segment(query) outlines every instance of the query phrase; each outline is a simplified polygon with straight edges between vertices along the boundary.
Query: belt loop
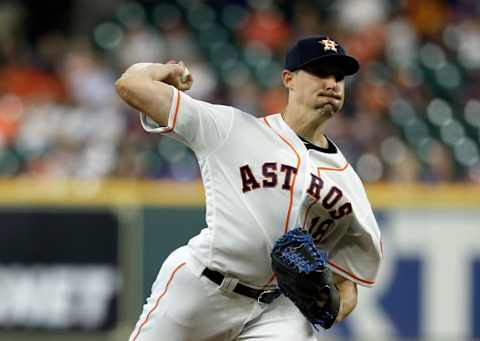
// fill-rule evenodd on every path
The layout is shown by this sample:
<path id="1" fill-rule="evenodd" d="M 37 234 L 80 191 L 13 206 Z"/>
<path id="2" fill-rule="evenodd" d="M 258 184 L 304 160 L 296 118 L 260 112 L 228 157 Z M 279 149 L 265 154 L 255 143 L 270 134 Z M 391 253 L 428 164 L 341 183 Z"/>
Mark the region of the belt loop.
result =
<path id="1" fill-rule="evenodd" d="M 224 276 L 222 283 L 220 284 L 219 289 L 222 293 L 226 295 L 231 296 L 235 288 L 239 281 L 238 279 L 231 277 Z"/>

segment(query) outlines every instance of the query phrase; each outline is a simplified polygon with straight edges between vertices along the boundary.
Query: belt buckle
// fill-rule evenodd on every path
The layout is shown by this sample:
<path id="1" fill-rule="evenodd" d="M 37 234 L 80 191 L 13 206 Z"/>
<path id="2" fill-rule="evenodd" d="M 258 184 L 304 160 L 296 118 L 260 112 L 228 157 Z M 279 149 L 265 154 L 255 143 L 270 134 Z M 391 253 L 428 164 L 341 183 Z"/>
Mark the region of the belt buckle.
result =
<path id="1" fill-rule="evenodd" d="M 258 296 L 257 301 L 258 303 L 269 304 L 272 302 L 281 295 L 281 293 L 279 289 L 269 289 L 271 290 L 266 290 L 264 291 Z"/>

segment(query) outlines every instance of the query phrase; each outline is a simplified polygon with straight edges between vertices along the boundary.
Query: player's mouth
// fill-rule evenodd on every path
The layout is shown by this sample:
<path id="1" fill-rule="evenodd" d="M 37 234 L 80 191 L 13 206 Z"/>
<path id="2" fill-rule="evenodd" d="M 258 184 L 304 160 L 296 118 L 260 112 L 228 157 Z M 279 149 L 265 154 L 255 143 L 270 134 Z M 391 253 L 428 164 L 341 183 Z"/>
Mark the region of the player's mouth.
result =
<path id="1" fill-rule="evenodd" d="M 337 94 L 333 93 L 319 93 L 319 97 L 323 97 L 330 98 L 338 100 L 341 100 L 341 96 Z"/>

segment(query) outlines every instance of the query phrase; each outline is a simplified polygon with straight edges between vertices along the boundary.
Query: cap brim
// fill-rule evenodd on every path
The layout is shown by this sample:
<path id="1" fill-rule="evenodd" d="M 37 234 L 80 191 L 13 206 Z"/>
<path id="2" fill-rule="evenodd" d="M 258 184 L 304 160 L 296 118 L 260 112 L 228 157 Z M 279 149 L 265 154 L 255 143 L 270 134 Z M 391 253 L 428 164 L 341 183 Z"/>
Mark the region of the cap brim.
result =
<path id="1" fill-rule="evenodd" d="M 359 70 L 360 66 L 357 60 L 351 56 L 343 55 L 338 55 L 334 54 L 330 55 L 326 55 L 317 57 L 310 60 L 304 63 L 297 68 L 300 69 L 308 65 L 313 65 L 327 63 L 336 65 L 343 71 L 346 76 L 355 74 Z"/>

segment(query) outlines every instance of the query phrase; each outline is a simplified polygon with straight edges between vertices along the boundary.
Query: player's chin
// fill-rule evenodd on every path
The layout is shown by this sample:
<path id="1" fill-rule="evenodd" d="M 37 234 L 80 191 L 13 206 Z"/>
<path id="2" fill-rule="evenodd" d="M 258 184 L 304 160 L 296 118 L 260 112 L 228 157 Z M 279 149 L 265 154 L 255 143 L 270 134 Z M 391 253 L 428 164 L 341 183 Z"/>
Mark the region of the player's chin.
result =
<path id="1" fill-rule="evenodd" d="M 315 110 L 317 117 L 317 118 L 322 120 L 323 121 L 332 118 L 335 113 L 335 112 L 332 106 L 330 105 L 323 105 L 320 107 L 316 107 Z"/>
<path id="2" fill-rule="evenodd" d="M 328 119 L 333 117 L 336 112 L 333 108 L 333 107 L 329 105 L 325 107 L 323 112 L 323 116 Z"/>
<path id="3" fill-rule="evenodd" d="M 335 113 L 339 111 L 340 108 L 339 105 L 336 105 L 332 103 L 326 103 L 319 107 L 319 110 L 322 114 L 323 115 L 327 117 L 332 117 Z"/>

